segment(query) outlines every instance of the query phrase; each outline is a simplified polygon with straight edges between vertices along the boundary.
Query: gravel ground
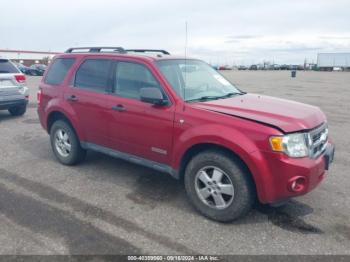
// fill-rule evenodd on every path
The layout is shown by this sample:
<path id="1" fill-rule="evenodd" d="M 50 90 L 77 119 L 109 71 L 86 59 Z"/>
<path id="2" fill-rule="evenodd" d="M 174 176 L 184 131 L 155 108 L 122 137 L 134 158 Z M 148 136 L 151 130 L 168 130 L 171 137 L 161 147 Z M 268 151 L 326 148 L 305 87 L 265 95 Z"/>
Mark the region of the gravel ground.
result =
<path id="1" fill-rule="evenodd" d="M 217 223 L 206 219 L 194 211 L 188 203 L 181 183 L 164 174 L 100 154 L 91 152 L 84 163 L 74 167 L 67 167 L 58 163 L 51 152 L 48 135 L 41 128 L 36 112 L 36 92 L 40 77 L 27 77 L 31 93 L 31 100 L 26 116 L 13 118 L 5 111 L 0 111 L 0 254 L 209 254 L 350 254 L 350 198 L 348 194 L 350 186 L 349 172 L 350 146 L 349 134 L 350 126 L 350 73 L 298 72 L 296 78 L 290 78 L 290 72 L 284 71 L 273 72 L 251 71 L 225 71 L 225 75 L 245 91 L 286 98 L 319 106 L 326 114 L 329 120 L 330 131 L 337 148 L 335 162 L 323 183 L 311 193 L 293 200 L 282 208 L 257 207 L 244 218 L 229 224 Z"/>

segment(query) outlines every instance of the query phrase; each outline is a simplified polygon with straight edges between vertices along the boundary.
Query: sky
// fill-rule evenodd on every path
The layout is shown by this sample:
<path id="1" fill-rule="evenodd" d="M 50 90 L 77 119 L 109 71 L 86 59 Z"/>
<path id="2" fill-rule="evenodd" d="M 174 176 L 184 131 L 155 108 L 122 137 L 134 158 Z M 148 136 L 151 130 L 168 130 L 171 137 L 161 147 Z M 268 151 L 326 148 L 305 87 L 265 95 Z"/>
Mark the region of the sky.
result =
<path id="1" fill-rule="evenodd" d="M 248 65 L 268 61 L 281 64 L 303 64 L 305 59 L 309 62 L 316 62 L 318 52 L 350 52 L 350 0 L 264 0 L 248 0 L 244 1 L 228 0 L 162 0 L 125 0 L 121 1 L 117 0 L 36 0 L 26 1 L 14 0 L 10 1 L 0 0 L 0 49 L 13 49 L 51 51 L 63 51 L 70 47 L 79 46 L 121 46 L 125 48 L 154 48 L 167 50 L 173 54 L 184 55 L 186 51 L 188 57 L 200 58 L 213 64 Z M 186 42 L 186 21 L 187 23 L 187 45 Z"/>

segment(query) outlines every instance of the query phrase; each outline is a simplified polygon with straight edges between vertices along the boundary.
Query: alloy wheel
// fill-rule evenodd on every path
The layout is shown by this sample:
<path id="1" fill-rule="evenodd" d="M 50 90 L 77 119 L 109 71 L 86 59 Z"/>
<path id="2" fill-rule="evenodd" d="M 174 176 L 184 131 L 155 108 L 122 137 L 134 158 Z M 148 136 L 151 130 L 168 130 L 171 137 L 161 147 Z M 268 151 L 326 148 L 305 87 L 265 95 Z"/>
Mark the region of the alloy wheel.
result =
<path id="1" fill-rule="evenodd" d="M 72 147 L 69 137 L 68 133 L 64 130 L 62 129 L 58 129 L 55 133 L 55 147 L 58 153 L 63 157 L 68 157 L 71 151 L 71 147 Z"/>
<path id="2" fill-rule="evenodd" d="M 217 167 L 213 166 L 207 166 L 200 169 L 197 173 L 195 177 L 195 189 L 198 196 L 203 203 L 215 209 L 224 209 L 228 207 L 232 202 L 234 198 L 234 187 L 232 182 L 230 178 L 224 171 Z"/>

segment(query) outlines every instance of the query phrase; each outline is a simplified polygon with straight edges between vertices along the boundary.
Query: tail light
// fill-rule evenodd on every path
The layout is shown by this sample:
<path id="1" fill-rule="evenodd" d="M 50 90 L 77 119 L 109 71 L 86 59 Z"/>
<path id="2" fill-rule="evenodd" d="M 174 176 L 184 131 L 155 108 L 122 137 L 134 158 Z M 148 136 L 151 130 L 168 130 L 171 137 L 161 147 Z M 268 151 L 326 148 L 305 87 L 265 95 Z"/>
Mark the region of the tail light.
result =
<path id="1" fill-rule="evenodd" d="M 25 75 L 21 74 L 17 74 L 19 75 L 15 75 L 15 77 L 16 81 L 20 83 L 24 83 L 26 80 L 26 79 Z"/>
<path id="2" fill-rule="evenodd" d="M 40 88 L 37 93 L 37 104 L 40 105 L 42 96 L 42 91 Z"/>

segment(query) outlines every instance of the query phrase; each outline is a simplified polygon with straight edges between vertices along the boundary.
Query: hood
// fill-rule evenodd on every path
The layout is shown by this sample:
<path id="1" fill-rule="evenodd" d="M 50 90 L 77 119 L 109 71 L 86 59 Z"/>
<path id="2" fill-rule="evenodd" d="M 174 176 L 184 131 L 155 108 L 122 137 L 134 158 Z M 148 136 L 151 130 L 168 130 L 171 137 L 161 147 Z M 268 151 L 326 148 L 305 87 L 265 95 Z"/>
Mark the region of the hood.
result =
<path id="1" fill-rule="evenodd" d="M 326 121 L 325 114 L 317 107 L 301 103 L 288 100 L 254 94 L 244 94 L 246 95 L 237 96 L 230 98 L 197 103 L 193 105 L 202 109 L 239 117 L 271 125 L 285 132 L 292 132 L 307 129 L 311 129 Z"/>

